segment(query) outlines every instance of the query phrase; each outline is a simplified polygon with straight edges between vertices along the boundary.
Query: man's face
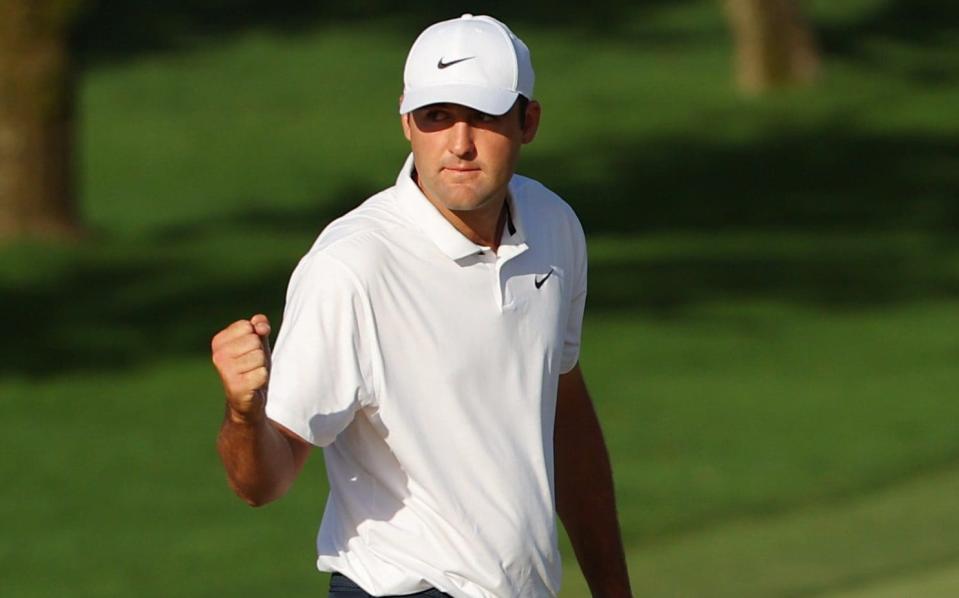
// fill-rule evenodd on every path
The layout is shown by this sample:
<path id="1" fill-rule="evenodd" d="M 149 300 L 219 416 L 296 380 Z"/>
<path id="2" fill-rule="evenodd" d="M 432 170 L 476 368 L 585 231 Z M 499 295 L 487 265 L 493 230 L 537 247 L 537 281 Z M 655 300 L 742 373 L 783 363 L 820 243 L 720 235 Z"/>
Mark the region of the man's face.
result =
<path id="1" fill-rule="evenodd" d="M 453 211 L 473 211 L 492 205 L 504 196 L 519 155 L 520 146 L 533 140 L 538 125 L 540 110 L 538 103 L 531 101 L 527 108 L 525 128 L 520 126 L 519 105 L 514 105 L 509 112 L 499 116 L 489 115 L 459 104 L 434 104 L 417 109 L 401 117 L 404 134 L 411 144 L 419 186 L 431 201 Z"/>

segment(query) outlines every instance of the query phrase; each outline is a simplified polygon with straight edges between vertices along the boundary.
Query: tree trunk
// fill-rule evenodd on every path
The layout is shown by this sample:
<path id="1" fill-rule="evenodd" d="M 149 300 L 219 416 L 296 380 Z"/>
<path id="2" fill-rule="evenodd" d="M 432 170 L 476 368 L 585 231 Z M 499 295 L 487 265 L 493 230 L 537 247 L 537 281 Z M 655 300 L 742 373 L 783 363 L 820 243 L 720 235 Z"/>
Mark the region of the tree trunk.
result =
<path id="1" fill-rule="evenodd" d="M 78 228 L 74 184 L 73 153 L 75 84 L 67 47 L 67 28 L 74 15 L 76 2 L 69 0 L 0 0 L 0 240 L 26 236 L 62 236 L 75 234 Z"/>
<path id="2" fill-rule="evenodd" d="M 753 94 L 758 94 L 773 88 L 791 85 L 803 85 L 811 83 L 818 73 L 820 64 L 819 52 L 812 32 L 801 12 L 796 0 L 722 0 L 734 35 L 736 48 L 736 79 L 741 90 Z"/>

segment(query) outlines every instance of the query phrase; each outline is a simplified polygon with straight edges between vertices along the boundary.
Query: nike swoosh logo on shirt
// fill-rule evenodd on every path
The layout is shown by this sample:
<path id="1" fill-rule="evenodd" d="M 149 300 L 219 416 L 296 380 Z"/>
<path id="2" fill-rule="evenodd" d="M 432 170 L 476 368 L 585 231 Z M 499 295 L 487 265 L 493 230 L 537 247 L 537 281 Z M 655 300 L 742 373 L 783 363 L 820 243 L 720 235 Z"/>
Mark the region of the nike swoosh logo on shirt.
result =
<path id="1" fill-rule="evenodd" d="M 552 274 L 554 270 L 551 268 L 549 272 L 541 279 L 537 277 L 534 281 L 535 287 L 539 290 L 546 281 Z"/>
<path id="2" fill-rule="evenodd" d="M 459 63 L 468 60 L 475 58 L 475 56 L 471 56 L 453 60 L 445 63 L 442 57 L 438 60 L 437 67 L 439 69 L 444 69 L 448 67 Z"/>

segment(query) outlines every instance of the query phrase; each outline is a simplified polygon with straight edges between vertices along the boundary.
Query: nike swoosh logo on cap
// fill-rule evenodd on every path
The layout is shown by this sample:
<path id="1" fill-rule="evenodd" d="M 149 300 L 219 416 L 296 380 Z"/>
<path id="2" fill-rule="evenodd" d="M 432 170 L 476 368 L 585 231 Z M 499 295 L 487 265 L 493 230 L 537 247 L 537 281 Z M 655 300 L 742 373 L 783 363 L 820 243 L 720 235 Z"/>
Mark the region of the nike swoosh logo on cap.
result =
<path id="1" fill-rule="evenodd" d="M 445 63 L 442 57 L 438 60 L 437 67 L 439 69 L 444 69 L 448 67 L 459 63 L 468 60 L 475 58 L 475 56 L 471 56 L 453 60 Z"/>

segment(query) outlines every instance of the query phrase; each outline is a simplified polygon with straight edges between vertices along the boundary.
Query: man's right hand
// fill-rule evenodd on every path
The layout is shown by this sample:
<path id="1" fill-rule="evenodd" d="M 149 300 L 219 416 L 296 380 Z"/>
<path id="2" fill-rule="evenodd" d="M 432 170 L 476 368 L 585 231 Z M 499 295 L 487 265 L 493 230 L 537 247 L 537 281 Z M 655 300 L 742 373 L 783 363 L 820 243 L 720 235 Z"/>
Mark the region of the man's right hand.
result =
<path id="1" fill-rule="evenodd" d="M 298 475 L 310 451 L 309 443 L 266 417 L 265 410 L 270 364 L 269 334 L 270 326 L 267 317 L 258 313 L 250 319 L 235 322 L 216 334 L 212 341 L 212 360 L 221 378 L 227 401 L 227 411 L 218 436 L 217 447 L 231 486 L 238 495 L 251 505 L 258 506 L 275 500 L 285 493 Z"/>
<path id="2" fill-rule="evenodd" d="M 226 396 L 230 418 L 237 423 L 246 424 L 259 422 L 265 415 L 266 391 L 269 377 L 270 359 L 269 334 L 271 329 L 267 316 L 258 313 L 249 320 L 242 320 L 235 322 L 216 334 L 212 340 L 212 360 L 220 376 Z"/>

